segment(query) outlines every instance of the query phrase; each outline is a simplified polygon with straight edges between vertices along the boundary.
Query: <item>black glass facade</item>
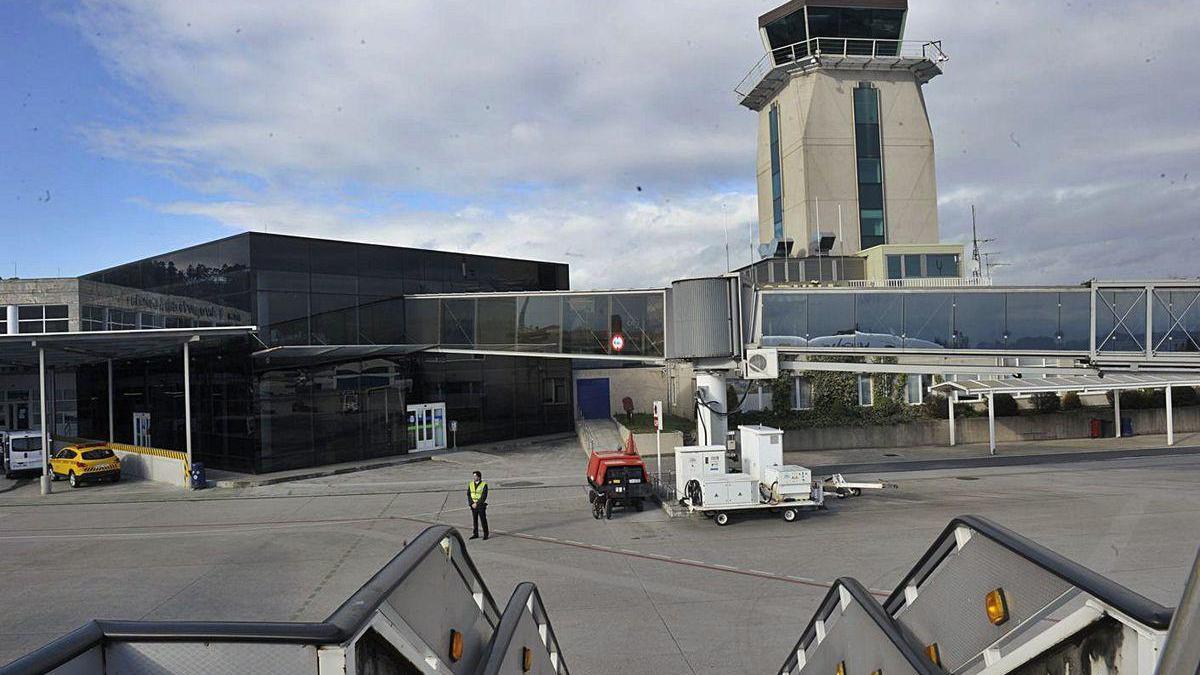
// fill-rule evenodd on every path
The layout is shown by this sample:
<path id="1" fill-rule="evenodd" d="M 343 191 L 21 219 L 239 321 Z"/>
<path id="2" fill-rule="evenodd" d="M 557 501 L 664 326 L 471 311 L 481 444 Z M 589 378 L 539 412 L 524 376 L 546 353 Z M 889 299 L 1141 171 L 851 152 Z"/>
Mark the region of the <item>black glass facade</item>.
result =
<path id="1" fill-rule="evenodd" d="M 411 316 L 412 335 L 406 335 L 405 295 L 425 293 L 566 290 L 569 285 L 567 265 L 277 235 L 247 233 L 83 276 L 85 280 L 181 299 L 192 299 L 232 310 L 211 324 L 234 318 L 258 326 L 258 341 L 194 348 L 192 360 L 193 446 L 197 459 L 217 468 L 261 472 L 398 454 L 408 451 L 404 420 L 407 404 L 447 402 L 449 419 L 458 422 L 460 444 L 571 429 L 571 402 L 543 403 L 543 388 L 570 379 L 570 363 L 545 364 L 536 359 L 497 356 L 475 357 L 467 364 L 423 357 L 366 358 L 274 366 L 251 355 L 265 347 L 457 343 L 514 344 L 516 338 L 544 344 L 549 319 L 538 305 L 517 307 L 517 300 L 444 308 L 455 320 L 440 327 Z M 116 440 L 132 442 L 132 413 L 150 412 L 152 443 L 157 447 L 183 449 L 181 356 L 114 364 Z M 103 438 L 107 433 L 107 383 L 105 366 L 82 368 L 79 374 L 81 435 Z M 125 315 L 125 310 L 94 310 L 94 324 Z"/>
<path id="2" fill-rule="evenodd" d="M 804 57 L 818 50 L 824 53 L 847 54 L 865 56 L 895 56 L 898 52 L 898 41 L 902 38 L 905 14 L 904 9 L 860 7 L 837 7 L 807 6 L 766 22 L 763 26 L 775 63 L 780 64 Z"/>

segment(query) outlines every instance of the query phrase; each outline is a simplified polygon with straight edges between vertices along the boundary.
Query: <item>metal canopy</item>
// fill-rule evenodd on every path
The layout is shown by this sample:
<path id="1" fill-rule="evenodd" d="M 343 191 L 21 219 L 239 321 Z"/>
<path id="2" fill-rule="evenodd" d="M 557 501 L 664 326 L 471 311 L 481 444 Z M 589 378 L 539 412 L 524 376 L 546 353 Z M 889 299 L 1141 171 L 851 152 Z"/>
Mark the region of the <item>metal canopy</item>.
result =
<path id="1" fill-rule="evenodd" d="M 177 353 L 183 344 L 188 342 L 230 338 L 249 335 L 258 329 L 254 326 L 237 326 L 233 327 L 211 327 L 23 334 L 13 335 L 0 335 L 0 364 L 25 368 L 38 368 L 39 348 L 45 348 L 47 365 L 59 367 L 71 367 L 114 360 L 149 357 Z"/>
<path id="2" fill-rule="evenodd" d="M 1200 374 L 1191 373 L 1117 374 L 1110 373 L 1102 375 L 1069 375 L 1050 377 L 1024 378 L 1009 377 L 989 379 L 948 381 L 931 386 L 932 391 L 955 392 L 963 396 L 985 396 L 989 394 L 1027 394 L 1041 392 L 1059 393 L 1092 391 L 1103 392 L 1114 390 L 1166 388 L 1176 386 L 1200 387 Z"/>
<path id="3" fill-rule="evenodd" d="M 378 345 L 280 346 L 254 352 L 255 367 L 262 369 L 284 368 L 295 366 L 307 366 L 345 362 L 369 358 L 390 358 L 401 357 L 430 349 L 436 345 L 414 344 L 389 344 Z"/>

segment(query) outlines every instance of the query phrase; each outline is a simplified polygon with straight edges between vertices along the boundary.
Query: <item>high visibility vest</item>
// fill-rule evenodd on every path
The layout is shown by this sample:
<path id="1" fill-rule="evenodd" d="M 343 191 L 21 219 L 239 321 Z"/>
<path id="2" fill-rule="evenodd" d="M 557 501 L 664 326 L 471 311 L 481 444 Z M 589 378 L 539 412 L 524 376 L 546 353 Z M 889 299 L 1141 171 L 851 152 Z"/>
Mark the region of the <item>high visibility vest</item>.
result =
<path id="1" fill-rule="evenodd" d="M 477 484 L 469 481 L 468 488 L 471 501 L 477 502 L 482 498 L 484 490 L 487 486 L 486 482 L 481 481 Z"/>

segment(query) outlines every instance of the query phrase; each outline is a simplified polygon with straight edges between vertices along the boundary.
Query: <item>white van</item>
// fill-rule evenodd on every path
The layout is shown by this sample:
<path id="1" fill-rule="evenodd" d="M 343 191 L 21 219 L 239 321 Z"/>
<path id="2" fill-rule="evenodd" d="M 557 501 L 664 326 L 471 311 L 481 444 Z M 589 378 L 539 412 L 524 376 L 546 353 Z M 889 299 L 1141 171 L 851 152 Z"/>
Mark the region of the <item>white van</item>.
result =
<path id="1" fill-rule="evenodd" d="M 43 469 L 43 455 L 41 434 L 40 430 L 24 430 L 22 431 L 0 431 L 0 465 L 2 463 L 4 478 L 12 478 L 16 473 L 29 472 L 41 473 Z"/>

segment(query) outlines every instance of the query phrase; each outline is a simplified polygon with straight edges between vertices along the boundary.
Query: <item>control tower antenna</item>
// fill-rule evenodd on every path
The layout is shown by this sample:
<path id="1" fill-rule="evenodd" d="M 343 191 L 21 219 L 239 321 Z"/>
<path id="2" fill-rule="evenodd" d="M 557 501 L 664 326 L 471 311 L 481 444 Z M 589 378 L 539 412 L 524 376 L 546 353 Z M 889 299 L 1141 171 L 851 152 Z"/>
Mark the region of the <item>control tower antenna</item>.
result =
<path id="1" fill-rule="evenodd" d="M 976 207 L 972 203 L 971 208 L 973 242 L 972 259 L 974 263 L 974 268 L 972 272 L 972 277 L 977 280 L 985 276 L 983 259 L 980 248 L 981 244 L 987 244 L 995 241 L 995 239 L 980 239 L 977 232 L 976 211 Z M 990 276 L 990 270 L 987 275 Z"/>

